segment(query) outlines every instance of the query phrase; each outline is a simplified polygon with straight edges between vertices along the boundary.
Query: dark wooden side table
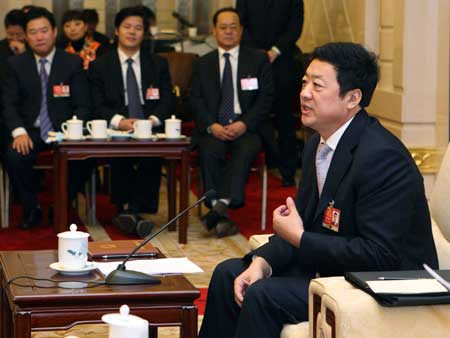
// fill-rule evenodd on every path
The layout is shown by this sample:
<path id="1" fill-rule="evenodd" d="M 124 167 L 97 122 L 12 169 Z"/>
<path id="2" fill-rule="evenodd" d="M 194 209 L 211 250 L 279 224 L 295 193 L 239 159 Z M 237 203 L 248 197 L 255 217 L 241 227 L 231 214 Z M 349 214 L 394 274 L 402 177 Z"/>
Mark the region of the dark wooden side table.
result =
<path id="1" fill-rule="evenodd" d="M 32 331 L 67 330 L 77 324 L 100 323 L 103 314 L 118 312 L 121 305 L 126 304 L 130 307 L 130 313 L 149 320 L 151 337 L 157 337 L 157 326 L 180 326 L 181 338 L 192 338 L 197 337 L 197 309 L 193 301 L 200 296 L 199 291 L 182 275 L 172 275 L 161 277 L 162 283 L 158 285 L 113 286 L 102 285 L 94 288 L 74 288 L 70 289 L 50 288 L 40 288 L 35 285 L 49 286 L 58 284 L 24 279 L 16 281 L 26 286 L 19 286 L 6 283 L 14 277 L 24 275 L 39 278 L 50 278 L 60 281 L 62 285 L 78 287 L 82 284 L 74 281 L 104 281 L 103 275 L 97 271 L 85 276 L 61 276 L 49 268 L 49 264 L 57 261 L 57 251 L 53 250 L 43 251 L 6 251 L 0 252 L 0 278 L 2 290 L 0 301 L 0 338 L 30 338 Z"/>
<path id="2" fill-rule="evenodd" d="M 187 207 L 189 190 L 188 183 L 189 167 L 189 151 L 190 139 L 183 139 L 181 140 L 160 140 L 156 141 L 134 140 L 76 141 L 66 141 L 55 144 L 54 167 L 54 175 L 55 179 L 54 188 L 54 228 L 57 233 L 67 231 L 69 226 L 67 209 L 68 201 L 67 189 L 68 167 L 68 161 L 75 160 L 84 160 L 90 158 L 146 157 L 160 157 L 164 159 L 168 162 L 168 171 L 169 219 L 173 218 L 176 213 L 176 175 L 175 170 L 176 162 L 181 162 L 179 202 L 179 211 L 183 210 Z M 188 213 L 180 219 L 179 226 L 179 243 L 187 244 Z M 175 224 L 168 229 L 175 230 Z"/>

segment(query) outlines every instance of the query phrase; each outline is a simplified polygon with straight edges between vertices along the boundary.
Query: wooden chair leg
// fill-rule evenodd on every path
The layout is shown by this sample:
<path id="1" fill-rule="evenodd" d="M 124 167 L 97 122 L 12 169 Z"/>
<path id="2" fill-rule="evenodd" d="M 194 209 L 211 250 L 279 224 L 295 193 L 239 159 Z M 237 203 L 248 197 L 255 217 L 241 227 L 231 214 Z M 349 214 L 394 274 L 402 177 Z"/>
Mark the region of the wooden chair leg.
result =
<path id="1" fill-rule="evenodd" d="M 158 329 L 157 327 L 149 326 L 149 338 L 157 338 L 158 336 Z"/>

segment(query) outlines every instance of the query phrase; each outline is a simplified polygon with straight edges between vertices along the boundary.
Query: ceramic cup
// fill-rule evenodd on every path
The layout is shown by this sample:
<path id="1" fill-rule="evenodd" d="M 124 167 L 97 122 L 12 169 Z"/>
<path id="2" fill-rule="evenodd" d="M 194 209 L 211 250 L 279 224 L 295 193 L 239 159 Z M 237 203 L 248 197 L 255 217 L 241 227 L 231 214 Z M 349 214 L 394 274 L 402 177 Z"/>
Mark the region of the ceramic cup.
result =
<path id="1" fill-rule="evenodd" d="M 103 139 L 107 138 L 107 121 L 105 120 L 91 120 L 93 121 L 88 121 L 86 124 L 87 128 L 93 139 Z"/>
<path id="2" fill-rule="evenodd" d="M 152 26 L 151 25 L 150 30 L 152 36 L 156 36 L 158 33 L 158 27 L 156 26 Z"/>
<path id="3" fill-rule="evenodd" d="M 67 139 L 77 140 L 82 139 L 83 135 L 83 121 L 78 119 L 75 115 L 72 119 L 66 121 L 66 122 L 62 123 L 61 128 L 64 134 Z"/>
<path id="4" fill-rule="evenodd" d="M 87 263 L 88 251 L 88 240 L 89 234 L 81 231 L 77 231 L 77 227 L 74 223 L 70 227 L 70 231 L 63 232 L 58 234 L 58 263 L 59 263 L 66 268 L 71 269 L 79 269 L 85 267 Z"/>
<path id="5" fill-rule="evenodd" d="M 137 316 L 129 314 L 130 310 L 127 305 L 122 305 L 120 308 L 120 313 L 107 314 L 102 316 L 102 320 L 109 325 L 109 338 L 122 338 L 126 337 L 139 338 L 149 338 L 148 325 L 149 327 L 148 321 L 141 318 Z"/>
<path id="6" fill-rule="evenodd" d="M 188 30 L 188 35 L 191 39 L 192 38 L 197 36 L 197 27 L 189 27 Z"/>
<path id="7" fill-rule="evenodd" d="M 150 120 L 137 120 L 134 124 L 134 130 L 135 136 L 136 138 L 147 139 L 151 137 L 152 133 L 152 125 Z"/>
<path id="8" fill-rule="evenodd" d="M 181 121 L 180 119 L 176 119 L 175 115 L 172 115 L 170 119 L 166 119 L 165 122 L 165 132 L 166 138 L 179 138 L 181 135 Z"/>

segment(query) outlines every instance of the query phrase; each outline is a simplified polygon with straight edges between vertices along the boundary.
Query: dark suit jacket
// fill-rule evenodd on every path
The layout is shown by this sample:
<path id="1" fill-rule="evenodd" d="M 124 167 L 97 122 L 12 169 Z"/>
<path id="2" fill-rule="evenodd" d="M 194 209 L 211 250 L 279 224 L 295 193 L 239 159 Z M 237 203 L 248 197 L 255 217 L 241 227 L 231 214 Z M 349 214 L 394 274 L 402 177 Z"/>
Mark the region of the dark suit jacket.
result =
<path id="1" fill-rule="evenodd" d="M 55 130 L 60 130 L 62 123 L 70 118 L 75 114 L 79 119 L 87 121 L 89 117 L 90 98 L 88 81 L 82 67 L 82 61 L 79 56 L 69 54 L 63 51 L 56 49 L 51 69 L 48 78 L 47 103 L 49 115 Z M 35 58 L 32 52 L 26 52 L 8 59 L 8 70 L 6 78 L 2 85 L 2 96 L 4 121 L 9 132 L 18 127 L 32 128 L 39 114 L 41 102 L 41 84 Z M 70 97 L 53 97 L 53 86 L 61 84 L 70 86 Z"/>
<path id="2" fill-rule="evenodd" d="M 92 98 L 94 106 L 95 115 L 100 118 L 110 120 L 114 115 L 118 114 L 128 116 L 128 111 L 125 105 L 124 89 L 123 78 L 117 49 L 111 51 L 107 54 L 102 56 L 89 65 L 89 75 L 92 86 Z M 175 107 L 175 103 L 167 61 L 161 57 L 153 54 L 140 53 L 142 93 L 145 101 L 143 108 L 144 117 L 148 117 L 153 114 L 163 123 L 174 111 Z M 160 100 L 145 100 L 146 92 L 149 87 L 159 88 L 160 96 Z"/>
<path id="3" fill-rule="evenodd" d="M 7 39 L 2 39 L 4 40 L 0 40 L 0 58 L 4 59 L 5 60 L 9 58 L 10 56 L 14 56 L 14 55 L 13 51 L 9 48 L 9 44 Z"/>
<path id="4" fill-rule="evenodd" d="M 271 265 L 275 274 L 295 266 L 304 271 L 318 272 L 322 275 L 341 275 L 347 271 L 393 270 L 422 269 L 422 263 L 426 263 L 435 268 L 439 265 L 432 234 L 428 207 L 424 192 L 423 179 L 408 151 L 397 138 L 389 132 L 374 118 L 369 117 L 363 109 L 355 117 L 341 138 L 333 156 L 321 197 L 318 201 L 315 162 L 315 156 L 320 137 L 316 133 L 306 145 L 304 153 L 302 178 L 296 200 L 296 204 L 304 223 L 305 230 L 298 250 L 277 236 L 272 236 L 269 243 L 252 253 L 264 257 Z M 334 201 L 334 207 L 341 210 L 340 228 L 337 233 L 322 226 L 323 213 L 330 201 Z"/>
<path id="5" fill-rule="evenodd" d="M 269 113 L 273 99 L 273 82 L 271 68 L 266 55 L 257 50 L 243 47 L 240 47 L 238 59 L 237 80 L 237 91 L 242 114 L 238 119 L 243 121 L 246 125 L 249 131 L 260 132 L 262 127 L 264 130 L 269 120 Z M 195 119 L 197 132 L 202 133 L 206 133 L 206 129 L 212 124 L 217 122 L 221 96 L 220 70 L 219 61 L 218 50 L 215 50 L 194 61 L 191 94 L 191 104 Z M 257 77 L 258 81 L 259 89 L 252 91 L 242 90 L 241 85 L 241 79 Z"/>
<path id="6" fill-rule="evenodd" d="M 300 36 L 302 30 L 304 13 L 302 0 L 237 0 L 236 8 L 240 14 L 244 30 L 241 44 L 245 46 L 261 49 L 268 50 L 274 45 L 281 51 L 282 55 L 292 55 L 296 47 L 296 43 Z"/>

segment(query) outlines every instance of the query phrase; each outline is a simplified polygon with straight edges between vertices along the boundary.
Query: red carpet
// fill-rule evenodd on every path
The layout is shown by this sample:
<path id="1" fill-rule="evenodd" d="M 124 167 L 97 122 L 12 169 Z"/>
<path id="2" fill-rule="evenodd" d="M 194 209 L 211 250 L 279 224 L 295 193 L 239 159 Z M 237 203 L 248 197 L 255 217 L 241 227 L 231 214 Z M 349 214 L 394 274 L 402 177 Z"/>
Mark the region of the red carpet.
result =
<path id="1" fill-rule="evenodd" d="M 39 196 L 44 215 L 43 223 L 29 231 L 22 230 L 18 228 L 22 213 L 21 208 L 15 204 L 13 206 L 9 229 L 0 229 L 0 250 L 24 250 L 57 249 L 57 238 L 53 228 L 49 225 L 47 211 L 52 202 L 51 192 L 47 191 L 43 191 Z M 246 189 L 246 204 L 244 208 L 230 211 L 230 217 L 238 223 L 242 234 L 248 238 L 253 234 L 262 233 L 261 226 L 261 180 L 258 174 L 251 173 Z M 267 225 L 265 233 L 272 233 L 272 210 L 285 202 L 286 197 L 295 195 L 296 187 L 286 188 L 282 188 L 279 179 L 269 174 L 268 179 L 267 220 Z M 111 219 L 116 211 L 115 207 L 109 202 L 109 196 L 99 194 L 97 198 L 97 217 L 109 235 L 114 240 L 132 238 L 138 238 L 132 235 L 127 235 L 111 225 Z M 191 188 L 195 193 L 196 189 L 195 178 L 193 180 Z M 70 219 L 77 219 L 73 210 Z M 81 230 L 85 230 L 80 221 L 76 223 L 82 226 Z M 197 175 L 192 175 L 193 179 Z M 47 187 L 52 185 L 46 184 Z"/>

